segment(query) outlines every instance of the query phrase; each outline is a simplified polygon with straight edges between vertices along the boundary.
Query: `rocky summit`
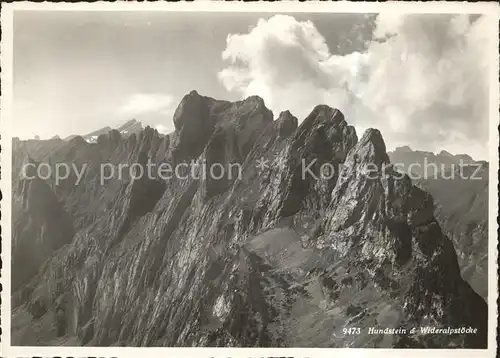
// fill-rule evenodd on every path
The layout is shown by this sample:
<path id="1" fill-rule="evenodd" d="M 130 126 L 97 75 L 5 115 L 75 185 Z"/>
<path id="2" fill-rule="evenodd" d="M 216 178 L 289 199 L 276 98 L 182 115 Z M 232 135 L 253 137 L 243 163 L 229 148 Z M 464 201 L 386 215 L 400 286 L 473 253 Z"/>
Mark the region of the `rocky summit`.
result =
<path id="1" fill-rule="evenodd" d="M 165 137 L 149 127 L 124 137 L 117 129 L 100 135 L 93 144 L 78 136 L 69 140 L 13 141 L 12 345 L 287 347 L 452 347 L 485 348 L 487 339 L 487 302 L 462 278 L 455 248 L 434 216 L 435 208 L 432 196 L 391 166 L 380 131 L 369 128 L 360 139 L 339 110 L 318 104 L 301 123 L 288 111 L 281 113 L 276 120 L 261 98 L 255 96 L 233 103 L 205 97 L 194 91 L 185 96 L 174 114 L 175 131 Z M 149 164 L 157 166 L 195 163 L 190 174 L 165 178 L 154 170 L 152 176 L 138 177 L 129 172 L 102 180 L 102 165 Z M 20 171 L 27 162 L 36 170 L 46 162 L 51 168 L 62 162 L 85 169 L 81 176 L 73 172 L 61 181 L 22 177 Z M 216 164 L 239 164 L 242 174 L 217 178 L 202 173 L 204 166 Z M 446 329 L 454 334 L 429 334 L 429 328 Z"/>

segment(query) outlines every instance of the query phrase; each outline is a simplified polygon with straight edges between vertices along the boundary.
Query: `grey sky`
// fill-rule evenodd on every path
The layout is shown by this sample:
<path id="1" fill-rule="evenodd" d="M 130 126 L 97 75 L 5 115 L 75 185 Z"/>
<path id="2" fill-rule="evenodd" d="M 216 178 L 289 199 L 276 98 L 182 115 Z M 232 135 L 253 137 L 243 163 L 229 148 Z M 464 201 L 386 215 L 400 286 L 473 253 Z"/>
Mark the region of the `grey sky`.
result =
<path id="1" fill-rule="evenodd" d="M 14 17 L 14 135 L 27 138 L 39 135 L 43 138 L 59 135 L 84 134 L 107 125 L 114 126 L 133 117 L 165 132 L 173 129 L 171 118 L 173 111 L 183 95 L 194 89 L 202 94 L 221 99 L 235 100 L 250 94 L 261 95 L 275 112 L 289 108 L 301 119 L 315 104 L 324 103 L 341 108 L 359 131 L 371 126 L 381 129 L 388 144 L 419 144 L 426 150 L 448 149 L 452 152 L 472 151 L 476 156 L 483 152 L 485 121 L 481 127 L 471 125 L 471 119 L 457 117 L 463 102 L 469 117 L 483 114 L 483 106 L 471 94 L 482 93 L 480 83 L 456 90 L 457 84 L 477 76 L 477 72 L 468 69 L 473 57 L 464 57 L 463 62 L 455 61 L 456 53 L 462 53 L 461 40 L 478 37 L 469 20 L 451 21 L 447 18 L 422 20 L 422 16 L 402 22 L 384 18 L 375 25 L 374 18 L 359 14 L 295 14 L 291 17 L 254 13 L 92 12 L 39 12 L 17 11 Z M 434 68 L 452 70 L 448 57 L 458 64 L 460 78 L 449 80 L 447 73 L 428 74 Z M 467 135 L 471 136 L 471 143 L 453 147 Z M 371 38 L 383 32 L 382 46 Z M 429 28 L 436 33 L 422 34 Z M 228 41 L 230 34 L 241 34 Z M 415 126 L 415 118 L 424 121 Z M 410 67 L 417 73 L 410 77 Z M 409 59 L 406 67 L 401 58 Z M 444 30 L 449 36 L 438 36 Z"/>

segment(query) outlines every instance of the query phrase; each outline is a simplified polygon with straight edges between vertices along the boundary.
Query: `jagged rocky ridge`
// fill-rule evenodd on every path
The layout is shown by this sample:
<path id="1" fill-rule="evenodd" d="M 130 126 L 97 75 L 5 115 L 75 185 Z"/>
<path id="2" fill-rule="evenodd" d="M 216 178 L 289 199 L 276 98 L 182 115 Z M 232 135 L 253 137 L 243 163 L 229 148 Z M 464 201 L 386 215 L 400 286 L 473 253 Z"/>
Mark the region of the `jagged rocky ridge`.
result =
<path id="1" fill-rule="evenodd" d="M 94 145 L 77 136 L 68 143 L 54 140 L 41 143 L 15 142 L 13 163 L 14 213 L 14 255 L 30 255 L 23 243 L 31 240 L 55 250 L 51 256 L 44 247 L 46 262 L 32 261 L 36 267 L 21 276 L 13 276 L 12 344 L 41 344 L 169 346 L 394 347 L 486 347 L 487 304 L 461 277 L 454 247 L 433 217 L 433 198 L 391 169 L 381 132 L 369 128 L 360 140 L 339 111 L 319 104 L 297 129 L 297 118 L 285 111 L 276 120 L 258 96 L 233 103 L 206 98 L 193 91 L 184 97 L 174 116 L 175 132 L 163 137 L 150 128 L 124 139 L 116 130 L 100 136 Z M 135 181 L 128 176 L 99 185 L 100 163 L 145 163 L 149 159 L 155 163 L 242 163 L 242 178 L 206 179 L 198 169 L 184 179 L 143 178 Z M 89 165 L 79 186 L 74 175 L 57 187 L 50 181 L 36 181 L 43 189 L 44 197 L 25 189 L 34 185 L 16 175 L 28 153 L 38 162 L 85 164 Z M 423 326 L 477 327 L 477 335 L 368 335 L 368 327 L 402 327 L 408 329 Z M 22 204 L 44 200 L 53 203 L 55 216 L 27 210 Z M 320 175 L 324 163 L 342 164 L 341 171 Z M 343 327 L 361 327 L 362 335 L 343 335 Z M 21 271 L 22 262 L 14 256 L 13 272 Z M 269 167 L 260 172 L 256 161 L 268 160 Z M 45 235 L 66 226 L 65 235 Z M 303 178 L 302 161 L 312 164 Z M 32 222 L 29 232 L 21 222 Z M 373 176 L 373 163 L 380 169 Z"/>

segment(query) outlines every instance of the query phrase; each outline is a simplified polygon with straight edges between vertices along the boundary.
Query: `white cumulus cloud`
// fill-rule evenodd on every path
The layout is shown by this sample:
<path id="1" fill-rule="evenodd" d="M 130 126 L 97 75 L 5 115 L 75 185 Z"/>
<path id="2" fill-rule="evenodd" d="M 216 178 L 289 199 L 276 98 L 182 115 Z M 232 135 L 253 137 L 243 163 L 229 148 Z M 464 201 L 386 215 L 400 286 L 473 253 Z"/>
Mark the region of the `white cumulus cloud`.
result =
<path id="1" fill-rule="evenodd" d="M 477 156 L 482 156 L 486 151 L 486 141 L 488 137 L 488 88 L 487 53 L 489 46 L 485 19 L 480 18 L 473 23 L 467 15 L 409 15 L 396 19 L 379 14 L 374 33 L 375 39 L 367 49 L 369 78 L 363 84 L 363 94 L 360 99 L 380 117 L 379 122 L 386 120 L 388 126 L 381 126 L 392 141 L 398 144 L 408 143 L 414 147 L 425 146 L 429 148 L 446 148 L 456 152 L 472 151 Z"/>
<path id="2" fill-rule="evenodd" d="M 243 97 L 255 94 L 260 95 L 275 113 L 289 108 L 301 121 L 316 104 L 324 103 L 340 109 L 346 114 L 347 120 L 359 129 L 373 127 L 381 129 L 389 147 L 405 144 L 424 150 L 438 150 L 445 148 L 453 152 L 466 152 L 484 158 L 487 135 L 487 50 L 489 46 L 485 20 L 480 18 L 473 21 L 466 15 L 434 15 L 425 14 L 398 16 L 378 15 L 373 32 L 373 40 L 358 51 L 343 56 L 332 53 L 325 40 L 311 21 L 297 21 L 293 16 L 277 15 L 267 20 L 262 19 L 246 33 L 229 35 L 222 57 L 227 65 L 218 75 L 226 89 Z"/>

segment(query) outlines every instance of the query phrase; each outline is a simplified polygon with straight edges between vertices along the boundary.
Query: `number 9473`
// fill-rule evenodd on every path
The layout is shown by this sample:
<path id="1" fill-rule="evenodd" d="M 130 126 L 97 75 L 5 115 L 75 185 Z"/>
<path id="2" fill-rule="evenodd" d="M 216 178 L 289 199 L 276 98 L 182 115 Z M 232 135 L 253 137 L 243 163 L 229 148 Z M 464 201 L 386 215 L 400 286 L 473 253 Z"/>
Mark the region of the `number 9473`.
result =
<path id="1" fill-rule="evenodd" d="M 360 328 L 358 327 L 353 327 L 349 328 L 343 328 L 343 334 L 346 335 L 359 335 L 360 333 Z"/>

